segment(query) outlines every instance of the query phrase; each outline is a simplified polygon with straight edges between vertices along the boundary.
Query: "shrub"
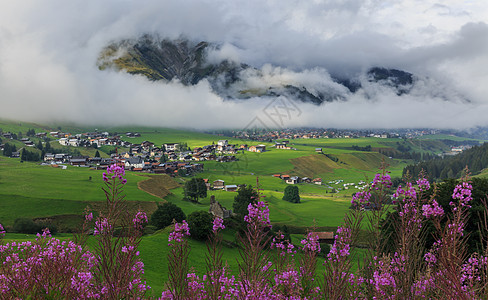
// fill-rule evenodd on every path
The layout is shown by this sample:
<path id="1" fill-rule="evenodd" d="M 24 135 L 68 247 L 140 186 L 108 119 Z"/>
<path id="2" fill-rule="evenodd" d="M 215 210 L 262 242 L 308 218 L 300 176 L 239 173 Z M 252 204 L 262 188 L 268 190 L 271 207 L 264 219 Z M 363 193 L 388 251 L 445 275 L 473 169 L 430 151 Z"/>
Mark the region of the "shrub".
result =
<path id="1" fill-rule="evenodd" d="M 209 236 L 212 231 L 213 216 L 209 213 L 205 211 L 195 211 L 189 215 L 187 220 L 190 228 L 190 236 L 195 239 L 200 240 L 207 240 Z"/>
<path id="2" fill-rule="evenodd" d="M 157 210 L 151 215 L 151 220 L 150 224 L 154 226 L 158 229 L 164 228 L 172 224 L 174 219 L 177 222 L 181 222 L 187 217 L 181 209 L 181 208 L 174 204 L 169 202 L 166 202 L 161 205 L 159 205 Z"/>
<path id="3" fill-rule="evenodd" d="M 51 234 L 53 234 L 57 233 L 57 228 L 54 224 L 42 222 L 35 222 L 31 219 L 25 218 L 19 218 L 14 221 L 13 230 L 14 232 L 29 234 L 42 233 L 44 229 L 48 228 Z"/>
<path id="4" fill-rule="evenodd" d="M 22 233 L 30 234 L 37 233 L 39 228 L 37 224 L 31 219 L 25 218 L 19 218 L 14 221 L 13 229 L 15 232 Z"/>

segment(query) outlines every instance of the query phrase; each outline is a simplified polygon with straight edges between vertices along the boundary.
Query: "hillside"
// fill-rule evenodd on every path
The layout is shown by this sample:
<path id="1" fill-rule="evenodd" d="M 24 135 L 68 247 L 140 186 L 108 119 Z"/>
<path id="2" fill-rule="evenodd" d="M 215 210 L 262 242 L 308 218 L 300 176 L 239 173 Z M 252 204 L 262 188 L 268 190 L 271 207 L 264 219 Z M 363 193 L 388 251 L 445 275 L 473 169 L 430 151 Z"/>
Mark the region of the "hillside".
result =
<path id="1" fill-rule="evenodd" d="M 431 179 L 436 179 L 459 178 L 462 174 L 462 172 L 466 166 L 472 174 L 475 175 L 481 172 L 488 167 L 488 143 L 484 143 L 483 145 L 474 147 L 454 156 L 449 156 L 442 158 L 438 158 L 405 167 L 403 172 L 405 175 L 408 171 L 414 178 L 417 177 L 421 170 L 424 170 Z"/>

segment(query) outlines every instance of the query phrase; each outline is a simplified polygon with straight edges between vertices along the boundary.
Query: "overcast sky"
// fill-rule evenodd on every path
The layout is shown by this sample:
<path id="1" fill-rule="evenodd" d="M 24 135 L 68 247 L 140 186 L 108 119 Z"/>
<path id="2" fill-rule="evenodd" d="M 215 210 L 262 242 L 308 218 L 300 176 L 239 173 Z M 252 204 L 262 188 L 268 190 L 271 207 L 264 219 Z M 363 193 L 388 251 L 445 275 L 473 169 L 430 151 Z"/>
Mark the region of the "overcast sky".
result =
<path id="1" fill-rule="evenodd" d="M 488 0 L 447 0 L 443 1 L 417 0 L 347 0 L 301 1 L 297 0 L 257 1 L 216 1 L 150 0 L 146 1 L 78 0 L 0 1 L 0 117 L 27 121 L 56 122 L 70 121 L 82 124 L 113 125 L 131 124 L 173 127 L 212 128 L 243 128 L 257 124 L 268 127 L 308 126 L 357 128 L 412 127 L 462 128 L 488 125 Z M 270 81 L 296 80 L 305 86 L 320 86 L 335 89 L 329 75 L 348 76 L 359 74 L 371 66 L 380 66 L 405 70 L 418 75 L 422 78 L 411 94 L 399 96 L 387 89 L 372 85 L 355 94 L 347 94 L 347 100 L 317 106 L 293 102 L 289 99 L 254 99 L 239 102 L 225 101 L 211 91 L 207 81 L 191 87 L 186 87 L 177 82 L 150 82 L 144 78 L 114 71 L 98 71 L 96 61 L 101 49 L 110 42 L 126 38 L 136 38 L 144 33 L 156 34 L 166 38 L 176 38 L 182 35 L 194 40 L 203 40 L 223 44 L 221 50 L 211 54 L 216 59 L 226 58 L 249 64 L 264 71 Z"/>

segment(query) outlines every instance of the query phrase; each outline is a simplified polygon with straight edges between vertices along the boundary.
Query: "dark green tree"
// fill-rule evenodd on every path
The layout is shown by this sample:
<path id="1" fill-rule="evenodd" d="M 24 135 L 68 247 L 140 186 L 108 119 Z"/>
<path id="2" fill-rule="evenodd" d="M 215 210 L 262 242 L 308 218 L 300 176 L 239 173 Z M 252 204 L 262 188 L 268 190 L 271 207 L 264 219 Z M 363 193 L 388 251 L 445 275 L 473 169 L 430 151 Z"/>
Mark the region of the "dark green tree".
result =
<path id="1" fill-rule="evenodd" d="M 238 190 L 238 194 L 235 196 L 233 206 L 233 212 L 237 214 L 239 220 L 243 220 L 244 216 L 248 214 L 248 210 L 247 209 L 249 204 L 251 203 L 255 203 L 258 201 L 259 197 L 258 193 L 254 190 L 252 186 L 245 186 L 247 187 L 242 187 Z"/>
<path id="2" fill-rule="evenodd" d="M 203 179 L 201 178 L 192 178 L 192 179 L 186 182 L 185 185 L 184 189 L 185 193 L 185 196 L 195 202 L 198 202 L 198 199 L 207 197 L 207 188 L 205 183 Z"/>
<path id="3" fill-rule="evenodd" d="M 285 188 L 284 193 L 283 200 L 294 203 L 300 203 L 299 188 L 296 186 L 295 186 L 290 185 Z"/>
<path id="4" fill-rule="evenodd" d="M 95 157 L 100 157 L 100 154 L 98 150 L 97 150 L 95 154 Z"/>
<path id="5" fill-rule="evenodd" d="M 44 149 L 47 153 L 52 151 L 51 145 L 50 144 L 48 140 L 44 146 Z"/>
<path id="6" fill-rule="evenodd" d="M 35 136 L 35 130 L 33 129 L 29 129 L 26 134 L 28 136 Z"/>
<path id="7" fill-rule="evenodd" d="M 36 145 L 36 149 L 37 148 L 42 151 L 43 150 L 43 146 L 41 141 L 39 140 L 38 144 Z"/>
<path id="8" fill-rule="evenodd" d="M 190 229 L 190 237 L 199 240 L 203 240 L 201 241 L 207 240 L 209 236 L 212 232 L 213 222 L 213 216 L 209 213 L 205 211 L 196 211 L 191 213 L 188 217 L 187 221 Z"/>
<path id="9" fill-rule="evenodd" d="M 164 163 L 167 162 L 167 158 L 165 154 L 164 155 L 164 151 L 160 158 L 160 163 Z"/>
<path id="10" fill-rule="evenodd" d="M 151 215 L 150 224 L 158 228 L 159 229 L 164 228 L 169 225 L 173 223 L 173 219 L 177 222 L 182 222 L 187 217 L 184 213 L 181 208 L 174 204 L 169 202 L 166 202 L 161 205 L 159 205 L 156 211 Z"/>
<path id="11" fill-rule="evenodd" d="M 181 168 L 180 170 L 179 168 L 177 172 L 178 176 L 183 177 L 187 175 L 187 173 L 186 169 Z"/>
<path id="12" fill-rule="evenodd" d="M 13 152 L 16 152 L 17 150 L 15 145 L 12 145 L 8 143 L 7 142 L 4 146 L 3 155 L 9 157 L 11 157 Z"/>
<path id="13" fill-rule="evenodd" d="M 22 161 L 26 161 L 27 160 L 27 156 L 26 151 L 23 147 L 20 158 L 21 160 Z"/>
<path id="14" fill-rule="evenodd" d="M 38 152 L 32 152 L 23 148 L 21 154 L 21 161 L 39 161 L 41 158 Z"/>

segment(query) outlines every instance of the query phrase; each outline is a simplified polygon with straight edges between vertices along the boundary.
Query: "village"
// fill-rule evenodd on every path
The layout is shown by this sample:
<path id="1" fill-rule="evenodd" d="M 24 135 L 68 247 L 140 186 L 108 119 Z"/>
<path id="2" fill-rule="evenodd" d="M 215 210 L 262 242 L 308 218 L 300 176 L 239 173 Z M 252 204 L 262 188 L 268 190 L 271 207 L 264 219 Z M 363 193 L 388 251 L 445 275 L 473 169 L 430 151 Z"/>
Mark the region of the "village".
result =
<path id="1" fill-rule="evenodd" d="M 231 136 L 235 138 L 269 142 L 282 139 L 307 139 L 330 138 L 363 138 L 367 137 L 382 138 L 411 138 L 434 134 L 437 134 L 441 131 L 433 129 L 411 129 L 395 130 L 396 131 L 380 129 L 368 130 L 327 129 L 305 128 L 284 128 L 286 129 L 274 130 L 264 130 L 266 131 L 254 130 L 230 131 L 224 133 L 228 136 Z M 210 132 L 213 134 L 220 134 L 217 132 Z"/>
<path id="2" fill-rule="evenodd" d="M 69 133 L 60 131 L 40 132 L 35 133 L 32 129 L 25 135 L 48 141 L 50 137 L 55 139 L 60 145 L 70 147 L 69 149 L 81 147 L 97 149 L 104 146 L 111 146 L 116 149 L 107 157 L 93 157 L 71 154 L 73 153 L 46 152 L 42 158 L 43 164 L 63 168 L 70 166 L 103 169 L 112 164 L 117 164 L 130 171 L 136 172 L 160 174 L 167 174 L 171 176 L 191 176 L 204 170 L 204 161 L 213 161 L 225 163 L 238 161 L 237 154 L 247 151 L 259 153 L 268 151 L 265 145 L 230 144 L 228 140 L 222 139 L 215 143 L 200 146 L 190 149 L 185 142 L 167 143 L 157 145 L 149 141 L 144 141 L 138 144 L 123 140 L 121 136 L 129 138 L 139 138 L 142 134 L 135 132 L 127 132 L 123 134 L 96 131 L 77 134 L 73 135 Z M 269 131 L 260 137 L 273 138 L 274 142 L 271 148 L 283 150 L 298 150 L 291 146 L 289 141 L 282 138 L 294 138 L 346 137 L 368 136 L 380 138 L 399 136 L 393 133 L 383 134 L 376 132 L 316 130 L 296 130 Z M 344 183 L 340 180 L 331 181 L 327 183 L 322 181 L 322 178 L 312 178 L 283 174 L 274 174 L 273 177 L 281 179 L 285 183 L 293 185 L 301 183 L 307 183 L 321 185 L 334 192 L 353 188 L 361 190 L 366 186 L 364 182 L 354 183 Z M 27 147 L 36 147 L 35 143 L 28 137 L 23 137 L 22 133 L 16 134 L 8 132 L 2 132 L 1 137 L 9 139 L 16 139 L 20 141 Z M 230 191 L 237 191 L 237 186 L 221 184 L 217 181 L 211 185 L 207 182 L 208 187 Z M 471 147 L 462 145 L 452 149 L 450 155 L 456 154 Z M 240 132 L 237 136 L 241 138 L 252 139 L 257 136 L 248 135 Z M 10 157 L 20 157 L 20 149 L 11 153 Z M 321 148 L 316 148 L 315 153 L 323 153 Z M 4 144 L 0 144 L 0 150 L 4 150 Z M 415 134 L 427 134 L 432 132 L 421 132 Z M 411 130 L 406 134 L 412 134 Z M 125 149 L 119 152 L 118 149 Z"/>

